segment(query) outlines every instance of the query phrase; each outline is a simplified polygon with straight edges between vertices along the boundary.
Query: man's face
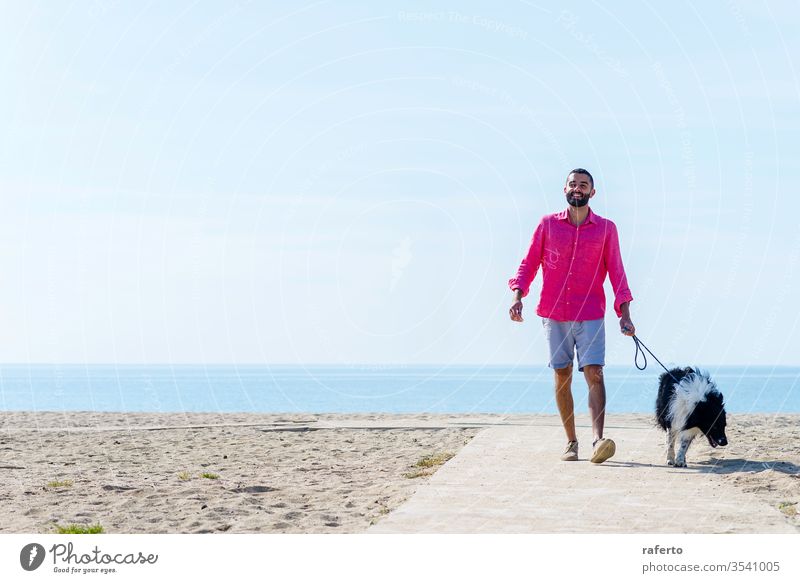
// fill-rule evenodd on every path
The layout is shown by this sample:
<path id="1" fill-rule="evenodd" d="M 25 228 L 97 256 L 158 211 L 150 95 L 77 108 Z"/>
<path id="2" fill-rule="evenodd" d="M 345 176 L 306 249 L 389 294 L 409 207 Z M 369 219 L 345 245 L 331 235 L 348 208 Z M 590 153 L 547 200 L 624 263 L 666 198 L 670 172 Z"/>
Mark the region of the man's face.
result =
<path id="1" fill-rule="evenodd" d="M 584 207 L 594 195 L 595 191 L 589 178 L 586 174 L 573 173 L 568 176 L 564 190 L 568 204 L 574 207 Z"/>

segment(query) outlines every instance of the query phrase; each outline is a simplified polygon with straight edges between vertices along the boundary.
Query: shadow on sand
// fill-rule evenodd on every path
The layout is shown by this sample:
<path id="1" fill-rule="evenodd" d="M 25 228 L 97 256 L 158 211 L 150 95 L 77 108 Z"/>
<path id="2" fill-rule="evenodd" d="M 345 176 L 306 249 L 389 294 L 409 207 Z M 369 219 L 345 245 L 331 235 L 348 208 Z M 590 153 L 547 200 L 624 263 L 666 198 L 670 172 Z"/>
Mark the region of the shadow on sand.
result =
<path id="1" fill-rule="evenodd" d="M 694 472 L 721 474 L 745 473 L 756 473 L 771 470 L 794 477 L 800 481 L 800 466 L 789 461 L 762 461 L 739 459 L 719 459 L 700 461 L 689 460 L 687 468 L 675 468 L 666 464 L 632 462 L 613 459 L 602 464 L 606 466 L 654 468 L 661 467 L 665 470 L 673 470 L 679 472 Z"/>
<path id="2" fill-rule="evenodd" d="M 694 467 L 706 473 L 727 474 L 746 472 L 749 473 L 756 473 L 771 470 L 796 477 L 800 480 L 800 466 L 794 463 L 783 460 L 766 461 L 762 460 L 730 459 L 715 459 L 705 461 L 689 462 L 690 467 Z"/>

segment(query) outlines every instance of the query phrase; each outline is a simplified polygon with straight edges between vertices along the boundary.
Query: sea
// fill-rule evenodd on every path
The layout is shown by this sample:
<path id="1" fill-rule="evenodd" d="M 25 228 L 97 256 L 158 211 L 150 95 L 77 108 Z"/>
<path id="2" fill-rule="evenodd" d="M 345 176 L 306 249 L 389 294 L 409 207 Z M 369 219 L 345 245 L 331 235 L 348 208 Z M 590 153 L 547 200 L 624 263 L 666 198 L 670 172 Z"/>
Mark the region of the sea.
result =
<path id="1" fill-rule="evenodd" d="M 450 413 L 555 414 L 552 372 L 546 366 L 350 365 L 18 365 L 0 365 L 0 411 L 197 412 L 312 413 Z M 707 368 L 724 395 L 728 413 L 800 413 L 800 368 L 759 366 L 741 367 L 721 366 Z M 629 366 L 606 366 L 605 371 L 608 413 L 650 413 L 654 406 L 660 370 L 650 366 L 644 372 Z M 572 380 L 576 412 L 587 412 L 587 389 L 581 373 Z"/>

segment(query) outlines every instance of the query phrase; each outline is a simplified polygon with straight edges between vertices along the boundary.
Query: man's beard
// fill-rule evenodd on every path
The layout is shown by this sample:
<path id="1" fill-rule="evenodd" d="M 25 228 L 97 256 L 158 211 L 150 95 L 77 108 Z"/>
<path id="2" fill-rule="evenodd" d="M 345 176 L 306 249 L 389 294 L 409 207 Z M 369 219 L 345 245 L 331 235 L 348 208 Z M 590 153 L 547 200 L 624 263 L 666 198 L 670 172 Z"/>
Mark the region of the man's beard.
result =
<path id="1" fill-rule="evenodd" d="M 569 205 L 578 208 L 582 207 L 587 205 L 589 201 L 588 195 L 584 195 L 580 198 L 575 198 L 574 196 L 575 190 L 571 190 L 566 193 L 566 199 Z"/>

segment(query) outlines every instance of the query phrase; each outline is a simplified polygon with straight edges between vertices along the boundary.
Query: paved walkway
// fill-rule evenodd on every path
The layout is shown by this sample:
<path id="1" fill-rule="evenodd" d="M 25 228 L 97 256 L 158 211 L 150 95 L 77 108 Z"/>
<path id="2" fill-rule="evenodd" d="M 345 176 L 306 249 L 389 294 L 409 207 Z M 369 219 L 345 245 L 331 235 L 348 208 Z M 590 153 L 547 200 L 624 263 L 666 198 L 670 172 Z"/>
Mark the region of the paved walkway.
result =
<path id="1" fill-rule="evenodd" d="M 579 427 L 578 438 L 582 439 L 579 462 L 562 462 L 557 460 L 565 441 L 561 426 L 534 422 L 529 425 L 495 425 L 483 430 L 405 503 L 373 526 L 368 532 L 375 533 L 776 533 L 797 533 L 779 511 L 751 494 L 744 493 L 709 471 L 711 466 L 692 462 L 708 459 L 707 447 L 695 442 L 687 456 L 689 469 L 672 468 L 663 464 L 663 433 L 647 425 L 609 426 L 605 434 L 617 442 L 617 455 L 602 465 L 588 463 L 591 431 L 588 426 Z"/>

